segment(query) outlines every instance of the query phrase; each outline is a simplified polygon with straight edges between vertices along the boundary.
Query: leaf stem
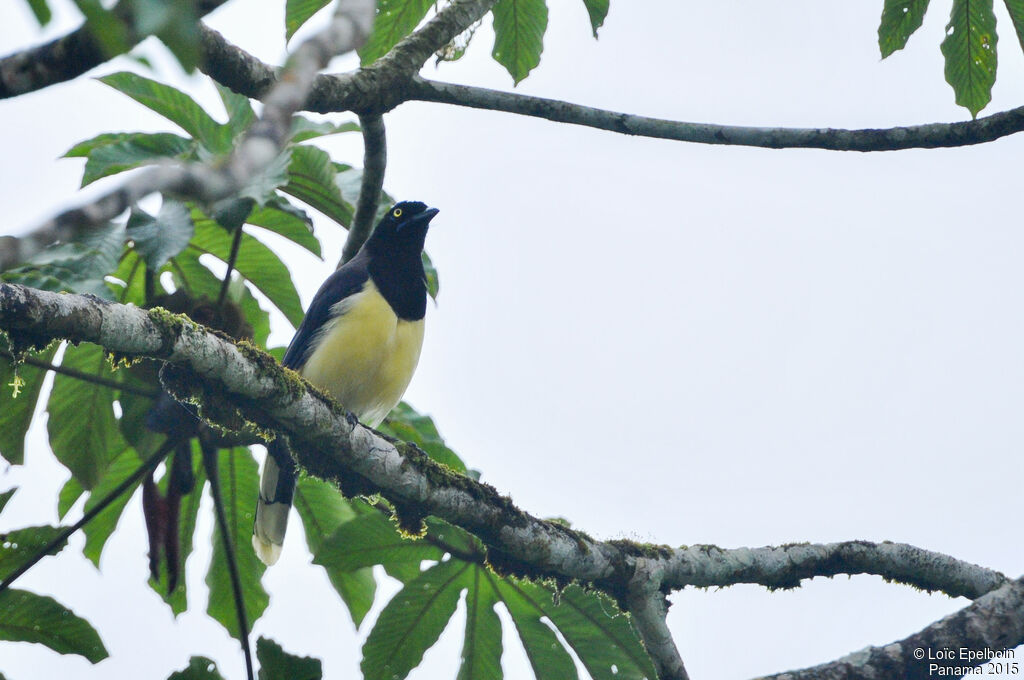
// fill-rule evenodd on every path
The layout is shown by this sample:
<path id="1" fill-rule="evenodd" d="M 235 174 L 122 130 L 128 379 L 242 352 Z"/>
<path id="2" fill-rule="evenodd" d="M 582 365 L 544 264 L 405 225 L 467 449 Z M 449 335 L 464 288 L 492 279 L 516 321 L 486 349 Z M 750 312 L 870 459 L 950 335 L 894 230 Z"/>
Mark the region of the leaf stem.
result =
<path id="1" fill-rule="evenodd" d="M 205 436 L 201 435 L 200 441 L 203 457 L 203 462 L 210 484 L 211 494 L 214 502 L 216 519 L 224 548 L 232 589 L 239 629 L 239 636 L 246 664 L 247 680 L 254 680 L 253 664 L 249 640 L 249 629 L 241 583 L 232 537 L 235 533 L 230 531 L 220 489 L 218 463 L 217 459 L 218 449 L 208 442 Z"/>
<path id="2" fill-rule="evenodd" d="M 233 238 L 225 275 L 219 292 L 217 304 L 218 308 L 222 307 L 227 293 L 239 251 L 244 226 L 240 225 L 236 229 Z"/>
<path id="3" fill-rule="evenodd" d="M 21 359 L 24 363 L 87 382 L 148 398 L 157 398 L 159 390 L 147 390 L 93 374 L 57 365 L 29 356 L 25 356 Z M 0 357 L 13 362 L 16 357 L 6 350 L 0 350 Z"/>
<path id="4" fill-rule="evenodd" d="M 176 442 L 169 438 L 155 453 L 143 462 L 138 469 L 98 502 L 97 505 L 85 512 L 80 520 L 64 530 L 48 544 L 44 546 L 27 561 L 0 583 L 0 594 L 8 589 L 15 581 L 55 548 L 63 544 L 70 536 L 83 527 L 142 479 L 147 474 L 175 447 Z"/>

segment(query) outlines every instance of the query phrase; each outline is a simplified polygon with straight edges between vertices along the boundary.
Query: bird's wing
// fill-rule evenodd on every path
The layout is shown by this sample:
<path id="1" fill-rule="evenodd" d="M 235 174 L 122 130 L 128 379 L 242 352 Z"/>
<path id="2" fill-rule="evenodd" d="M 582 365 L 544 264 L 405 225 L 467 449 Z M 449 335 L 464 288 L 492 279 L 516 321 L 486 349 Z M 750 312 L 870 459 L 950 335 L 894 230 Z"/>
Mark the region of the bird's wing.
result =
<path id="1" fill-rule="evenodd" d="M 314 348 L 313 344 L 316 340 L 318 331 L 329 321 L 332 315 L 332 309 L 337 303 L 362 290 L 369 277 L 366 259 L 361 252 L 329 277 L 315 295 L 304 318 L 290 344 L 282 361 L 284 366 L 296 370 L 300 369 Z"/>

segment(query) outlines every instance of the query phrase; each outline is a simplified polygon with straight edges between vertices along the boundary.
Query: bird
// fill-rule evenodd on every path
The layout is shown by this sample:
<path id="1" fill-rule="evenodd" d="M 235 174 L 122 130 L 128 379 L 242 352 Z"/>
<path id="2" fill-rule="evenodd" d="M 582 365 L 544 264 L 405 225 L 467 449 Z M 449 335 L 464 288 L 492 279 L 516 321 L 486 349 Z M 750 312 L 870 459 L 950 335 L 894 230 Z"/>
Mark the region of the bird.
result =
<path id="1" fill-rule="evenodd" d="M 417 366 L 422 345 L 427 298 L 426 278 L 421 256 L 430 221 L 440 212 L 419 201 L 401 201 L 389 209 L 355 256 L 329 276 L 314 297 L 281 362 L 330 395 L 368 427 L 376 427 L 402 398 Z M 296 468 L 286 442 L 279 436 L 267 444 L 268 453 L 262 474 L 252 542 L 258 558 L 269 566 L 280 557 L 296 480 Z"/>

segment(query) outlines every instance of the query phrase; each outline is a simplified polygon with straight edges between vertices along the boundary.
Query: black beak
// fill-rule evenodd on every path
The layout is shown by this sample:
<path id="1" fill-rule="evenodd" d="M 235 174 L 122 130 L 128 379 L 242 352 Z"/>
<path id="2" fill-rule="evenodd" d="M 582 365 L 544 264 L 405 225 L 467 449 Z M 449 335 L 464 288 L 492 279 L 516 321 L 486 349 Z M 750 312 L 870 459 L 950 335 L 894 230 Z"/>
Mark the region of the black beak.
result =
<path id="1" fill-rule="evenodd" d="M 433 217 L 439 213 L 439 210 L 435 208 L 429 208 L 410 218 L 409 223 L 416 225 L 425 225 L 431 221 Z"/>

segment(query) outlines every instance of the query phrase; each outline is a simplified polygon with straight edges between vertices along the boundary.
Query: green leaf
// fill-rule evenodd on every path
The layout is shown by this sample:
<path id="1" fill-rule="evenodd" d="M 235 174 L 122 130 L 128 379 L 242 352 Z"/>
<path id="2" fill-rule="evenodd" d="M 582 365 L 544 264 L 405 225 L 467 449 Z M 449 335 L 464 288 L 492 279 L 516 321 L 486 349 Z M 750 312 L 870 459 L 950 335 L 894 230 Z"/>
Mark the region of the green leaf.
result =
<path id="1" fill-rule="evenodd" d="M 322 259 L 322 247 L 319 239 L 315 236 L 313 227 L 312 220 L 305 212 L 289 203 L 286 199 L 280 199 L 256 210 L 248 216 L 247 222 L 251 225 L 260 227 L 276 233 L 301 246 L 318 257 Z"/>
<path id="2" fill-rule="evenodd" d="M 284 185 L 288 180 L 288 170 L 291 160 L 292 149 L 290 147 L 277 156 L 270 164 L 256 172 L 238 192 L 237 196 L 252 198 L 258 205 L 263 206 L 277 197 L 276 189 Z"/>
<path id="3" fill-rule="evenodd" d="M 17 589 L 9 589 L 0 593 L 0 640 L 32 642 L 41 644 L 61 654 L 79 654 L 94 664 L 106 658 L 108 653 L 97 633 L 87 621 L 79 617 L 52 598 Z"/>
<path id="4" fill-rule="evenodd" d="M 496 591 L 511 617 L 533 670 L 537 680 L 576 680 L 578 676 L 574 662 L 553 631 L 541 619 L 546 615 L 535 597 L 550 601 L 550 594 L 538 588 L 526 592 L 520 587 L 524 582 L 512 579 L 500 579 L 489 576 Z"/>
<path id="5" fill-rule="evenodd" d="M 251 539 L 255 507 L 259 484 L 257 464 L 246 447 L 220 451 L 218 456 L 219 486 L 227 515 L 228 525 L 241 580 L 243 598 L 250 626 L 256 622 L 269 604 L 269 598 L 260 581 L 266 567 L 258 559 L 251 546 Z M 224 626 L 234 638 L 240 637 L 226 556 L 220 529 L 215 527 L 213 539 L 213 554 L 206 580 L 209 591 L 208 614 Z"/>
<path id="6" fill-rule="evenodd" d="M 379 0 L 372 31 L 367 41 L 358 51 L 363 66 L 368 65 L 385 54 L 401 40 L 412 32 L 423 19 L 428 11 L 434 4 L 434 0 Z"/>
<path id="7" fill-rule="evenodd" d="M 281 310 L 292 324 L 297 327 L 303 318 L 303 309 L 288 268 L 274 252 L 252 236 L 243 233 L 234 268 L 265 295 L 276 306 Z M 195 234 L 188 248 L 211 254 L 225 262 L 229 260 L 233 236 L 197 211 L 193 211 Z"/>
<path id="8" fill-rule="evenodd" d="M 80 234 L 75 241 L 48 247 L 31 258 L 30 263 L 3 273 L 2 279 L 56 292 L 68 291 L 91 294 L 108 299 L 113 299 L 111 287 L 104 281 L 104 277 L 117 269 L 119 257 L 123 250 L 124 229 L 122 225 L 112 223 L 101 227 L 95 227 Z"/>
<path id="9" fill-rule="evenodd" d="M 258 675 L 258 680 L 319 680 L 323 677 L 321 661 L 310 657 L 302 657 L 286 653 L 280 645 L 269 639 L 261 636 L 257 641 L 256 648 L 256 654 L 260 664 Z"/>
<path id="10" fill-rule="evenodd" d="M 85 492 L 80 483 L 72 476 L 63 486 L 58 496 L 58 518 L 62 521 L 76 502 Z"/>
<path id="11" fill-rule="evenodd" d="M 98 145 L 89 152 L 81 183 L 83 187 L 99 179 L 147 164 L 151 164 L 169 158 L 185 159 L 194 156 L 195 147 L 192 141 L 184 137 L 170 133 L 133 133 L 123 135 L 123 139 L 106 144 Z M 70 157 L 82 146 L 78 145 L 65 154 Z"/>
<path id="12" fill-rule="evenodd" d="M 364 567 L 397 562 L 414 563 L 417 567 L 422 560 L 440 560 L 444 553 L 441 549 L 423 540 L 403 537 L 389 519 L 379 512 L 361 516 L 341 524 L 332 534 L 325 539 L 314 557 L 314 563 L 343 571 L 351 571 Z"/>
<path id="13" fill-rule="evenodd" d="M 997 42 L 996 23 L 992 0 L 954 0 L 950 20 L 946 28 L 946 37 L 940 46 L 945 59 L 945 78 L 954 90 L 956 103 L 968 109 L 974 118 L 991 101 L 991 89 L 996 77 L 997 58 L 996 49 Z"/>
<path id="14" fill-rule="evenodd" d="M 198 64 L 201 55 L 200 36 L 198 25 L 200 17 L 194 0 L 183 2 L 179 0 L 133 0 L 133 16 L 136 32 L 141 35 L 155 34 L 174 55 L 184 70 L 189 73 L 193 72 Z"/>
<path id="15" fill-rule="evenodd" d="M 465 473 L 466 466 L 456 453 L 447 447 L 430 417 L 419 413 L 406 402 L 400 402 L 389 414 L 380 429 L 384 433 L 414 444 L 425 451 L 431 458 L 461 473 Z"/>
<path id="16" fill-rule="evenodd" d="M 457 680 L 501 680 L 503 676 L 501 664 L 502 646 L 502 628 L 501 623 L 494 609 L 496 602 L 496 596 L 486 568 L 477 565 L 471 568 L 468 580 L 468 589 L 466 599 L 466 625 L 460 666 Z"/>
<path id="17" fill-rule="evenodd" d="M 99 80 L 125 94 L 176 124 L 198 141 L 211 152 L 218 154 L 225 153 L 230 150 L 232 139 L 231 130 L 228 126 L 219 124 L 196 103 L 190 96 L 175 88 L 130 72 L 119 72 L 98 78 Z"/>
<path id="18" fill-rule="evenodd" d="M 157 271 L 173 257 L 182 251 L 188 244 L 194 233 L 194 226 L 189 212 L 185 205 L 177 201 L 165 199 L 158 214 L 154 217 L 137 208 L 133 209 L 127 223 L 126 236 L 133 241 L 135 249 L 145 261 L 149 269 Z"/>
<path id="19" fill-rule="evenodd" d="M 83 553 L 98 569 L 102 552 L 106 542 L 115 530 L 126 505 L 138 487 L 136 483 L 89 522 L 83 529 L 86 537 Z M 86 512 L 95 507 L 104 497 L 135 472 L 142 463 L 131 449 L 125 449 L 110 465 L 100 481 L 91 491 L 84 507 Z"/>
<path id="20" fill-rule="evenodd" d="M 0 493 L 0 514 L 6 505 L 17 491 L 17 486 L 6 491 Z"/>
<path id="21" fill-rule="evenodd" d="M 229 118 L 227 125 L 231 131 L 234 139 L 249 129 L 256 119 L 255 113 L 248 97 L 234 92 L 226 87 L 215 82 L 218 92 L 224 105 Z"/>
<path id="22" fill-rule="evenodd" d="M 195 529 L 203 490 L 207 481 L 198 442 L 193 439 L 193 464 L 194 486 L 191 492 L 182 497 L 179 518 L 179 558 L 182 571 L 176 587 L 172 592 L 168 593 L 169 580 L 167 570 L 161 569 L 159 581 L 149 578 L 148 583 L 170 607 L 174 617 L 187 610 L 187 580 L 184 576 L 187 560 L 193 551 Z M 161 493 L 166 494 L 168 477 L 165 475 L 160 484 Z"/>
<path id="23" fill-rule="evenodd" d="M 922 24 L 930 0 L 885 0 L 878 30 L 878 40 L 882 58 L 886 58 L 896 51 L 904 48 L 909 38 Z"/>
<path id="24" fill-rule="evenodd" d="M 0 455 L 10 463 L 16 465 L 24 464 L 24 440 L 34 414 L 42 385 L 46 375 L 46 370 L 22 363 L 16 370 L 8 359 L 0 356 L 0 402 L 3 406 L 0 410 Z M 31 354 L 34 358 L 50 363 L 60 344 L 54 343 L 41 353 Z M 21 381 L 17 397 L 13 396 L 16 375 Z"/>
<path id="25" fill-rule="evenodd" d="M 169 676 L 168 680 L 224 680 L 222 675 L 218 671 L 217 667 L 214 661 L 206 657 L 198 656 L 192 656 L 190 660 L 188 667 L 180 671 L 176 671 Z"/>
<path id="26" fill-rule="evenodd" d="M 307 204 L 343 226 L 348 227 L 354 215 L 354 208 L 352 204 L 344 200 L 336 181 L 338 171 L 326 152 L 316 147 L 304 145 L 292 147 L 291 163 L 288 170 L 289 180 L 282 190 Z"/>
<path id="27" fill-rule="evenodd" d="M 104 54 L 108 58 L 121 54 L 129 50 L 131 46 L 128 36 L 128 28 L 113 11 L 104 8 L 99 0 L 74 0 L 75 4 L 85 17 L 90 34 L 95 38 Z"/>
<path id="28" fill-rule="evenodd" d="M 336 488 L 326 482 L 310 477 L 301 477 L 298 481 L 293 500 L 294 505 L 300 514 L 307 544 L 311 553 L 315 555 L 320 551 L 326 539 L 340 526 L 356 517 L 356 513 Z M 348 608 L 354 623 L 358 629 L 373 604 L 376 590 L 376 582 L 369 566 L 352 570 L 338 568 L 330 565 L 323 565 L 330 581 Z"/>
<path id="29" fill-rule="evenodd" d="M 426 277 L 427 291 L 431 298 L 436 302 L 439 291 L 439 276 L 437 271 L 425 250 L 421 253 L 421 257 L 423 264 Z"/>
<path id="30" fill-rule="evenodd" d="M 59 527 L 45 526 L 35 526 L 16 530 L 6 533 L 0 533 L 0 580 L 4 579 L 21 567 L 40 550 L 56 539 L 63 529 Z M 46 555 L 57 555 L 66 545 L 66 539 L 48 551 Z"/>
<path id="31" fill-rule="evenodd" d="M 524 581 L 516 581 L 516 587 L 525 594 L 546 614 L 575 652 L 594 680 L 638 680 L 658 677 L 649 657 L 643 648 L 626 615 L 621 613 L 609 597 L 595 592 L 587 592 L 576 586 L 570 586 L 561 591 L 557 607 L 552 600 L 553 591 Z"/>
<path id="32" fill-rule="evenodd" d="M 497 62 L 506 68 L 516 84 L 526 78 L 530 71 L 539 64 L 543 46 L 543 38 L 547 25 L 548 13 L 545 0 L 500 0 L 492 9 L 495 40 L 492 55 Z"/>
<path id="33" fill-rule="evenodd" d="M 1021 47 L 1024 49 L 1024 0 L 1004 0 Z"/>
<path id="34" fill-rule="evenodd" d="M 49 416 L 47 424 L 51 447 L 58 460 L 67 467 L 85 489 L 93 489 L 100 480 L 109 463 L 124 450 L 126 445 L 117 426 L 113 410 L 114 390 L 65 375 L 56 375 L 47 407 Z M 90 344 L 67 347 L 61 366 L 109 379 L 114 375 L 101 347 Z"/>
<path id="35" fill-rule="evenodd" d="M 301 26 L 310 18 L 329 3 L 331 0 L 287 0 L 286 5 L 285 26 L 286 24 L 286 41 L 290 39 Z"/>
<path id="36" fill-rule="evenodd" d="M 329 121 L 314 121 L 297 113 L 292 120 L 292 130 L 290 139 L 292 143 L 296 143 L 328 135 L 349 132 L 357 132 L 362 130 L 357 122 L 334 123 Z"/>
<path id="37" fill-rule="evenodd" d="M 364 646 L 361 667 L 365 680 L 402 680 L 422 659 L 423 655 L 437 640 L 455 611 L 461 591 L 465 586 L 467 572 L 473 566 L 455 559 L 435 565 L 423 572 L 396 594 L 382 611 Z"/>
<path id="38" fill-rule="evenodd" d="M 590 20 L 594 38 L 598 38 L 598 29 L 603 25 L 609 9 L 609 0 L 583 0 L 587 10 Z"/>
<path id="39" fill-rule="evenodd" d="M 29 6 L 40 26 L 43 27 L 47 25 L 52 19 L 52 14 L 47 2 L 47 0 L 28 0 Z"/>

